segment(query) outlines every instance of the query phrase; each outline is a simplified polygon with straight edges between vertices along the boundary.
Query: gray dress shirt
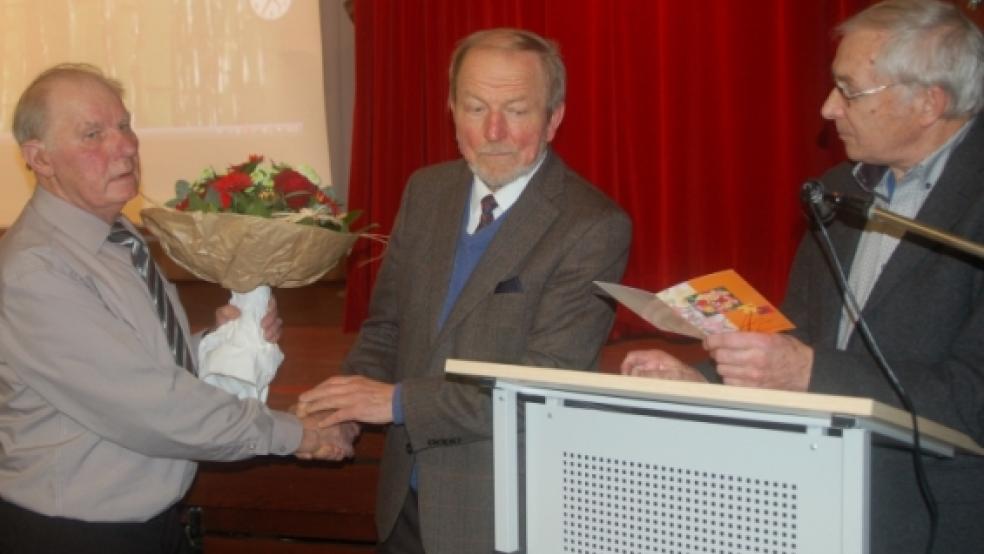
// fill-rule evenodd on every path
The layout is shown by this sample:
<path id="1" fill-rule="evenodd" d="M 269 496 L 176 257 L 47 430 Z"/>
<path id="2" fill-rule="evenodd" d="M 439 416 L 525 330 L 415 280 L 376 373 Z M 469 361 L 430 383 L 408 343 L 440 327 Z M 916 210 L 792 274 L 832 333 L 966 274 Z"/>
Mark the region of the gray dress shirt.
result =
<path id="1" fill-rule="evenodd" d="M 147 289 L 130 262 L 127 248 L 108 242 L 109 224 L 39 188 L 16 222 L 0 240 L 0 498 L 39 513 L 91 521 L 145 521 L 179 500 L 190 486 L 198 460 L 237 460 L 260 454 L 289 454 L 299 445 L 303 430 L 295 416 L 269 410 L 256 400 L 244 401 L 202 382 L 174 362 Z M 188 322 L 172 284 L 166 285 L 181 324 L 187 334 Z"/>

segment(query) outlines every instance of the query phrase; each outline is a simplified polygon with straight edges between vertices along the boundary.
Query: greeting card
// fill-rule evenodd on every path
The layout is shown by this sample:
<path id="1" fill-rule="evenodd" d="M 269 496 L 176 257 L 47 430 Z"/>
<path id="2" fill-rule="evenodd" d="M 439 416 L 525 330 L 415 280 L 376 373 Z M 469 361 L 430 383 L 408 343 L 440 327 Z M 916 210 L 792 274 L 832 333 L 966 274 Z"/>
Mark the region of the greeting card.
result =
<path id="1" fill-rule="evenodd" d="M 698 338 L 713 334 L 737 331 L 776 332 L 792 329 L 794 325 L 759 293 L 733 270 L 725 270 L 688 280 L 656 293 L 618 284 L 595 281 L 597 285 L 609 295 L 660 330 Z"/>

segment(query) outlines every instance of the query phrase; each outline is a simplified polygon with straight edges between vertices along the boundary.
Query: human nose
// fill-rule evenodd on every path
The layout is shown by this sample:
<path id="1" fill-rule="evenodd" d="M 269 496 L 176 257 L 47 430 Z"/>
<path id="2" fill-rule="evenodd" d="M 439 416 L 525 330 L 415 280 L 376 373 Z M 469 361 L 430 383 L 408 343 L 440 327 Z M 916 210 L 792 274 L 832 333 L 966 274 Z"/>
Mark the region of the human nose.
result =
<path id="1" fill-rule="evenodd" d="M 832 87 L 821 108 L 821 114 L 824 119 L 833 120 L 843 116 L 846 101 L 839 92 L 836 87 Z"/>
<path id="2" fill-rule="evenodd" d="M 127 129 L 118 131 L 117 147 L 120 153 L 126 156 L 131 156 L 137 154 L 139 147 L 139 140 L 133 130 L 128 128 Z"/>
<path id="3" fill-rule="evenodd" d="M 490 112 L 485 125 L 485 137 L 487 141 L 494 142 L 500 140 L 505 136 L 505 120 L 502 113 L 495 111 Z"/>

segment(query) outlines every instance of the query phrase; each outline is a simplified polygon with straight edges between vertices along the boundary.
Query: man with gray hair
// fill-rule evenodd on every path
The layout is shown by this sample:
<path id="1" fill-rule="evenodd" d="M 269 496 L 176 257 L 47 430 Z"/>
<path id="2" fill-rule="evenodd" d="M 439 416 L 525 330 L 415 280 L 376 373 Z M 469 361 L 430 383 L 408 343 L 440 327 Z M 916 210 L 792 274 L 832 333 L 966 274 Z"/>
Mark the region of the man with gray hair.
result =
<path id="1" fill-rule="evenodd" d="M 928 0 L 888 0 L 872 6 L 843 23 L 837 30 L 842 37 L 832 67 L 834 85 L 822 108 L 822 116 L 834 122 L 851 161 L 831 169 L 821 180 L 828 191 L 871 196 L 879 206 L 978 242 L 984 242 L 984 43 L 981 31 L 952 4 Z M 842 213 L 828 228 L 837 256 L 850 271 L 848 279 L 868 326 L 920 414 L 963 432 L 984 445 L 984 262 L 951 249 Z M 704 342 L 717 371 L 703 374 L 661 351 L 630 352 L 622 364 L 623 373 L 675 379 L 720 379 L 724 384 L 869 397 L 894 405 L 901 404 L 881 372 L 873 350 L 856 329 L 857 314 L 844 309 L 834 270 L 816 237 L 808 234 L 800 245 L 792 269 L 783 310 L 798 327 L 788 335 L 740 332 L 710 336 Z M 909 453 L 878 447 L 872 465 L 872 552 L 920 552 L 928 538 L 929 522 Z M 939 508 L 937 553 L 980 552 L 984 543 L 984 459 L 959 455 L 954 459 L 924 458 L 925 469 Z"/>
<path id="2" fill-rule="evenodd" d="M 126 203 L 137 195 L 140 178 L 139 143 L 123 100 L 122 85 L 89 64 L 60 64 L 40 74 L 24 91 L 14 111 L 13 130 L 25 162 L 38 180 L 32 199 L 0 241 L 0 552 L 7 554 L 178 554 L 190 549 L 176 506 L 193 481 L 197 460 L 237 460 L 264 454 L 340 459 L 351 454 L 351 437 L 335 436 L 345 429 L 319 430 L 313 420 L 271 410 L 255 399 L 241 400 L 196 378 L 194 347 L 198 338 L 188 334 L 188 322 L 173 286 L 158 272 L 134 226 L 120 213 Z M 279 339 L 281 324 L 274 305 L 261 322 L 267 341 Z M 237 308 L 228 305 L 216 311 L 217 325 L 239 316 Z"/>
<path id="3" fill-rule="evenodd" d="M 421 169 L 410 177 L 373 292 L 369 316 L 342 368 L 351 376 L 333 377 L 300 397 L 303 411 L 335 410 L 323 424 L 350 421 L 389 424 L 377 499 L 376 518 L 381 553 L 488 553 L 493 551 L 493 514 L 491 408 L 490 393 L 477 385 L 446 380 L 443 367 L 448 358 L 576 369 L 592 369 L 613 321 L 613 306 L 594 294 L 593 280 L 618 281 L 625 267 L 631 233 L 630 222 L 622 210 L 563 163 L 548 147 L 564 116 L 564 66 L 554 45 L 533 32 L 496 28 L 464 38 L 451 60 L 449 102 L 462 159 Z"/>

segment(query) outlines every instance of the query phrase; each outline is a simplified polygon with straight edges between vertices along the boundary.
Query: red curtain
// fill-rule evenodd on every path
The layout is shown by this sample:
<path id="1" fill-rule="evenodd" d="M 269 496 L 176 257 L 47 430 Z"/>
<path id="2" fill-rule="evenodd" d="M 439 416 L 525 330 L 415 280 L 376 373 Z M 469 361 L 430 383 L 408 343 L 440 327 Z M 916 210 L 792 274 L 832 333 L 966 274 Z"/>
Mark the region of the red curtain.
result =
<path id="1" fill-rule="evenodd" d="M 622 205 L 634 221 L 634 239 L 624 283 L 654 291 L 704 273 L 733 267 L 775 303 L 783 299 L 788 266 L 804 225 L 797 196 L 801 182 L 844 158 L 833 128 L 821 120 L 819 108 L 831 86 L 829 67 L 835 47 L 831 32 L 835 23 L 869 3 L 865 0 L 755 0 L 618 0 L 365 0 L 355 4 L 357 93 L 349 203 L 382 233 L 389 233 L 407 176 L 421 166 L 458 157 L 447 102 L 447 62 L 457 40 L 477 29 L 499 26 L 526 27 L 558 42 L 569 72 L 566 116 L 553 146 L 568 164 Z M 351 255 L 344 328 L 355 331 L 366 315 L 368 299 L 383 248 L 362 240 Z M 620 310 L 615 331 L 616 337 L 650 331 L 645 323 Z"/>

